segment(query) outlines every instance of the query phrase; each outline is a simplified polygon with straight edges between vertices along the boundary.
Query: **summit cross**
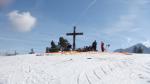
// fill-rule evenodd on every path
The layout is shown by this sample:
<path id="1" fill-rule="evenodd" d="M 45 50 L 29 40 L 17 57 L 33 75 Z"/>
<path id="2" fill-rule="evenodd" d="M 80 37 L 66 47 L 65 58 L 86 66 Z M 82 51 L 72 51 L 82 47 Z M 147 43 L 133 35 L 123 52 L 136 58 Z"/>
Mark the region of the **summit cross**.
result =
<path id="1" fill-rule="evenodd" d="M 83 35 L 83 33 L 81 32 L 76 32 L 76 26 L 74 26 L 74 30 L 73 33 L 68 33 L 65 35 L 69 36 L 73 36 L 73 50 L 77 49 L 76 48 L 76 36 L 79 35 Z"/>

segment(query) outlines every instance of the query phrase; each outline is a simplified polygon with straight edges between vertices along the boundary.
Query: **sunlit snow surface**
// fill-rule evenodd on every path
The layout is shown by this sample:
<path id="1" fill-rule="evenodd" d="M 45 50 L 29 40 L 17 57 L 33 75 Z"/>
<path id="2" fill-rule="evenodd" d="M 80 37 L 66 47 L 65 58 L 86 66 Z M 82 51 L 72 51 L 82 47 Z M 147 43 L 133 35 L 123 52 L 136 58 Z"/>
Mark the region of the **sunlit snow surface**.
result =
<path id="1" fill-rule="evenodd" d="M 137 54 L 127 55 L 116 53 L 93 53 L 89 52 L 91 53 L 87 53 L 67 54 L 58 55 L 42 56 L 30 55 L 10 56 L 0 56 L 0 84 L 149 84 L 150 82 L 150 55 L 146 54 Z"/>

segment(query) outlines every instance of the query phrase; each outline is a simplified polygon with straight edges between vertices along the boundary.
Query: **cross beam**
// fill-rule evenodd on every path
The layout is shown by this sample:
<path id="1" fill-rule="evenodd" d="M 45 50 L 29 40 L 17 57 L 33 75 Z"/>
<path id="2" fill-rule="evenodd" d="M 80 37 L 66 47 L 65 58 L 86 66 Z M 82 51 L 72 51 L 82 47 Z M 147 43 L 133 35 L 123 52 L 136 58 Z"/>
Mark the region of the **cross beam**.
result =
<path id="1" fill-rule="evenodd" d="M 68 33 L 65 35 L 69 36 L 73 36 L 73 50 L 77 49 L 76 48 L 76 36 L 79 35 L 83 35 L 83 33 L 77 33 L 76 30 L 76 26 L 74 26 L 74 30 L 73 33 Z"/>

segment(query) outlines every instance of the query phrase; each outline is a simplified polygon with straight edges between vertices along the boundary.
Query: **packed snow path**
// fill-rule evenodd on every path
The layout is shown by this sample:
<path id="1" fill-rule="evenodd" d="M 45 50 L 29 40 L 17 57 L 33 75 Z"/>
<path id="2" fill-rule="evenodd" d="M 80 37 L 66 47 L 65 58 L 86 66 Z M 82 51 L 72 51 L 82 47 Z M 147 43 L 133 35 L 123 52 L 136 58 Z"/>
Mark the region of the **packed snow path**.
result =
<path id="1" fill-rule="evenodd" d="M 136 55 L 138 54 L 129 55 L 110 53 L 82 53 L 78 54 L 63 55 L 43 56 L 27 55 L 13 56 L 0 56 L 0 84 L 150 84 L 150 55 L 142 54 Z"/>

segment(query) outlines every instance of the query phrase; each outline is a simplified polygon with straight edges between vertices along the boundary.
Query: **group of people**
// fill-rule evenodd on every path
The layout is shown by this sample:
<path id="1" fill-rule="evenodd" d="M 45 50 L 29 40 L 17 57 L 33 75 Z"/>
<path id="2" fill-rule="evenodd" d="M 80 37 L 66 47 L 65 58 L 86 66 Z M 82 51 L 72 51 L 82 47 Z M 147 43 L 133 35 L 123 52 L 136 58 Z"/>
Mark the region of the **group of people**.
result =
<path id="1" fill-rule="evenodd" d="M 106 50 L 105 47 L 105 45 L 103 41 L 101 41 L 100 47 L 102 52 L 104 52 Z M 106 47 L 108 47 L 109 49 L 110 45 L 111 44 L 107 44 Z"/>
<path id="2" fill-rule="evenodd" d="M 94 51 L 98 51 L 97 48 L 97 44 L 96 40 L 91 44 L 93 45 L 88 46 L 84 46 L 84 48 L 78 48 L 77 51 L 82 52 Z M 110 46 L 110 44 L 104 44 L 103 40 L 102 42 L 101 40 L 100 47 L 101 52 L 102 52 L 108 51 L 108 49 Z"/>

